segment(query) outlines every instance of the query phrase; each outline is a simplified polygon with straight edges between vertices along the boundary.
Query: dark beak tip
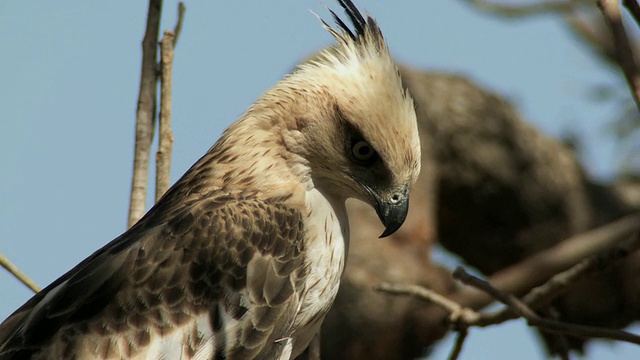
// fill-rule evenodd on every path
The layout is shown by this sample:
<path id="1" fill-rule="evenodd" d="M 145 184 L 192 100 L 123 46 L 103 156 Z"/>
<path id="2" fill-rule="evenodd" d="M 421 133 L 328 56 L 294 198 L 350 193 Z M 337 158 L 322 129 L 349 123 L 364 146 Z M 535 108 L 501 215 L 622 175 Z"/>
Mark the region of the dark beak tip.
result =
<path id="1" fill-rule="evenodd" d="M 384 232 L 379 236 L 379 239 L 381 239 L 389 236 L 395 233 L 399 228 L 399 225 L 397 228 L 389 227 L 385 228 Z"/>
<path id="2" fill-rule="evenodd" d="M 378 238 L 384 238 L 389 236 L 393 234 L 401 227 L 405 220 L 407 215 L 408 209 L 408 199 L 392 207 L 387 207 L 383 209 L 384 205 L 376 208 L 379 217 L 385 227 L 384 232 Z"/>
<path id="3" fill-rule="evenodd" d="M 383 238 L 387 237 L 393 234 L 401 227 L 404 222 L 406 215 L 406 214 L 404 215 L 400 221 L 394 222 L 390 224 L 383 224 L 385 225 L 385 229 L 383 233 L 379 236 L 380 239 Z"/>

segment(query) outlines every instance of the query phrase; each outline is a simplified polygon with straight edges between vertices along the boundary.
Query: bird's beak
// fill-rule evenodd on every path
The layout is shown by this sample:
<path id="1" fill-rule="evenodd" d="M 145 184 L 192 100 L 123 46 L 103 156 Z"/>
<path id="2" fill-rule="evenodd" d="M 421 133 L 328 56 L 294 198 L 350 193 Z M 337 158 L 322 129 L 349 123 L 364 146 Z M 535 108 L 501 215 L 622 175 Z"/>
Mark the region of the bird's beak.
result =
<path id="1" fill-rule="evenodd" d="M 396 232 L 404 222 L 408 213 L 409 201 L 408 188 L 404 187 L 401 191 L 390 194 L 389 196 L 384 198 L 380 197 L 376 197 L 376 204 L 375 209 L 381 221 L 385 227 L 385 231 L 381 234 L 379 238 L 384 238 Z"/>

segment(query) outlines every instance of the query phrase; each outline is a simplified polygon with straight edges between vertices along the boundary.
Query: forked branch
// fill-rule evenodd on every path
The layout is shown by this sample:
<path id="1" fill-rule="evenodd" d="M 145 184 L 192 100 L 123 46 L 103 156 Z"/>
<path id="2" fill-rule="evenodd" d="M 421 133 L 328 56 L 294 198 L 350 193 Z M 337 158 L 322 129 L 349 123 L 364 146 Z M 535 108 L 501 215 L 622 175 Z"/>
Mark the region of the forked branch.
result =
<path id="1" fill-rule="evenodd" d="M 536 311 L 543 308 L 567 290 L 570 285 L 590 274 L 603 270 L 640 248 L 640 237 L 637 232 L 640 225 L 637 214 L 625 218 L 578 236 L 581 241 L 587 240 L 587 247 L 582 250 L 591 249 L 593 253 L 571 267 L 554 275 L 543 284 L 532 289 L 525 295 L 519 298 L 503 290 L 498 286 L 468 273 L 460 267 L 453 273 L 453 277 L 472 287 L 473 291 L 462 292 L 468 295 L 477 291 L 492 300 L 499 301 L 508 306 L 499 311 L 483 313 L 476 311 L 489 303 L 484 301 L 473 301 L 468 298 L 452 296 L 447 297 L 420 286 L 412 285 L 382 284 L 376 287 L 377 290 L 397 295 L 410 295 L 434 304 L 447 312 L 448 321 L 459 334 L 449 359 L 456 359 L 460 353 L 470 327 L 483 327 L 500 324 L 516 318 L 525 318 L 530 326 L 536 327 L 543 331 L 565 335 L 587 338 L 603 338 L 640 344 L 640 336 L 620 330 L 574 324 L 564 322 L 540 316 Z M 576 239 L 571 239 L 558 246 L 563 247 L 573 243 Z M 601 244 L 614 244 L 603 250 Z M 501 280 L 505 275 L 497 277 Z M 509 284 L 502 281 L 502 285 Z M 513 268 L 518 269 L 519 264 Z"/>

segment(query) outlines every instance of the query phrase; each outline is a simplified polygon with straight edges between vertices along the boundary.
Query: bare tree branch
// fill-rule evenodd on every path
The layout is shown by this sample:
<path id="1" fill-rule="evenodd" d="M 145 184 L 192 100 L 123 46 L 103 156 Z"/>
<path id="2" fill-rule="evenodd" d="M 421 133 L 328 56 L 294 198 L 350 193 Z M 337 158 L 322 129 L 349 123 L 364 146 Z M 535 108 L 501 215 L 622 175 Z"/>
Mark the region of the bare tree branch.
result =
<path id="1" fill-rule="evenodd" d="M 174 49 L 177 45 L 178 40 L 182 30 L 182 26 L 186 9 L 186 7 L 183 2 L 179 2 L 178 7 L 178 17 L 175 28 L 174 28 L 173 32 L 175 36 L 175 37 L 173 45 Z"/>
<path id="2" fill-rule="evenodd" d="M 497 272 L 491 276 L 491 282 L 494 286 L 502 291 L 518 295 L 527 292 L 534 287 L 544 283 L 554 275 L 571 267 L 583 259 L 611 248 L 634 233 L 640 230 L 640 213 L 633 213 L 600 227 L 572 237 L 551 248 L 540 252 L 514 265 Z M 493 302 L 493 298 L 487 294 L 474 289 L 464 288 L 451 295 L 452 300 L 466 307 L 479 310 Z"/>
<path id="3" fill-rule="evenodd" d="M 555 13 L 564 15 L 565 21 L 574 34 L 581 40 L 585 42 L 595 53 L 609 64 L 615 64 L 617 67 L 619 63 L 616 51 L 615 46 L 609 39 L 608 34 L 602 32 L 599 22 L 593 22 L 592 19 L 587 19 L 579 14 L 580 9 L 589 7 L 597 3 L 592 0 L 576 0 L 535 2 L 513 5 L 505 1 L 500 2 L 481 0 L 462 0 L 465 2 L 484 12 L 507 18 L 518 18 L 536 15 L 549 14 Z M 636 0 L 622 0 L 626 7 L 640 25 L 640 6 Z M 629 43 L 632 54 L 638 47 L 633 43 Z"/>
<path id="4" fill-rule="evenodd" d="M 451 314 L 451 318 L 458 317 L 464 317 L 467 323 L 475 322 L 477 315 L 473 310 L 466 309 L 458 303 L 444 296 L 424 287 L 416 285 L 403 285 L 386 283 L 382 283 L 374 287 L 375 290 L 381 291 L 395 295 L 407 295 L 414 296 L 418 298 L 435 304 L 446 310 Z M 465 311 L 469 311 L 466 315 L 462 315 Z"/>
<path id="5" fill-rule="evenodd" d="M 459 330 L 458 329 L 457 337 L 448 360 L 457 360 L 461 352 L 468 334 L 468 328 L 464 328 Z"/>
<path id="6" fill-rule="evenodd" d="M 618 246 L 587 258 L 581 261 L 569 269 L 555 275 L 544 284 L 534 288 L 525 295 L 521 300 L 533 309 L 538 309 L 548 304 L 567 290 L 570 285 L 590 274 L 601 270 L 613 264 L 618 260 L 637 250 L 640 245 L 640 237 L 635 234 Z M 507 308 L 500 311 L 480 314 L 474 325 L 481 326 L 485 326 L 502 323 L 507 320 L 517 318 L 516 314 Z"/>
<path id="7" fill-rule="evenodd" d="M 598 327 L 574 324 L 543 318 L 538 315 L 526 304 L 514 296 L 501 291 L 494 287 L 487 281 L 483 280 L 468 273 L 459 266 L 454 272 L 452 276 L 467 285 L 472 286 L 489 294 L 494 298 L 506 305 L 515 313 L 519 316 L 527 319 L 530 326 L 534 326 L 544 331 L 565 334 L 585 338 L 603 338 L 628 342 L 640 345 L 640 336 L 625 331 Z"/>
<path id="8" fill-rule="evenodd" d="M 466 338 L 468 334 L 468 327 L 477 322 L 477 320 L 482 314 L 476 312 L 469 308 L 465 308 L 459 304 L 436 292 L 418 285 L 398 285 L 387 283 L 382 283 L 374 287 L 374 290 L 385 292 L 394 295 L 406 295 L 413 296 L 417 298 L 437 305 L 446 310 L 449 314 L 449 322 L 457 327 L 458 336 L 450 354 L 449 359 L 454 360 L 458 358 L 460 354 Z"/>
<path id="9" fill-rule="evenodd" d="M 634 18 L 637 24 L 640 26 L 640 5 L 637 0 L 623 0 L 624 5 L 628 10 Z"/>
<path id="10" fill-rule="evenodd" d="M 159 128 L 159 143 L 156 155 L 156 181 L 155 198 L 156 203 L 168 189 L 170 184 L 170 174 L 172 150 L 173 141 L 174 141 L 171 125 L 172 89 L 172 67 L 173 63 L 175 34 L 167 30 L 160 42 L 161 52 L 161 86 L 160 105 Z"/>
<path id="11" fill-rule="evenodd" d="M 548 332 L 587 338 L 604 338 L 640 344 L 640 336 L 623 331 L 598 327 L 572 324 L 539 316 L 533 309 L 543 306 L 556 297 L 572 283 L 587 274 L 611 265 L 617 260 L 640 248 L 640 236 L 635 234 L 619 246 L 584 260 L 568 270 L 556 275 L 545 284 L 531 291 L 521 299 L 500 290 L 493 286 L 488 282 L 470 274 L 460 267 L 454 271 L 453 277 L 481 291 L 508 306 L 499 312 L 485 313 L 479 313 L 430 290 L 417 285 L 394 285 L 386 283 L 378 285 L 375 289 L 392 294 L 410 295 L 433 303 L 448 311 L 450 322 L 459 333 L 449 359 L 457 359 L 461 351 L 468 332 L 468 328 L 472 326 L 482 327 L 504 323 L 503 322 L 521 317 L 527 319 L 529 325 Z"/>
<path id="12" fill-rule="evenodd" d="M 577 15 L 570 15 L 565 17 L 565 22 L 576 37 L 586 45 L 589 50 L 590 50 L 601 59 L 604 60 L 607 65 L 618 66 L 616 52 L 607 32 L 603 32 L 599 22 L 598 23 Z"/>
<path id="13" fill-rule="evenodd" d="M 639 234 L 634 234 L 619 245 L 583 260 L 567 270 L 557 274 L 542 285 L 532 289 L 520 301 L 533 309 L 543 307 L 567 290 L 568 286 L 589 274 L 603 269 L 613 264 L 618 260 L 637 250 L 640 246 L 640 238 Z M 433 303 L 446 310 L 449 314 L 449 321 L 458 327 L 475 326 L 483 327 L 500 324 L 511 319 L 519 318 L 519 314 L 514 312 L 509 308 L 494 312 L 479 313 L 427 288 L 415 285 L 404 285 L 381 283 L 374 289 L 396 295 L 409 295 Z M 493 299 L 497 297 L 481 288 L 481 292 L 488 293 Z M 466 277 L 466 272 L 461 274 Z"/>
<path id="14" fill-rule="evenodd" d="M 611 30 L 619 64 L 624 74 L 631 91 L 633 97 L 639 110 L 640 110 L 640 73 L 630 46 L 629 40 L 623 26 L 621 13 L 618 0 L 598 0 L 598 4 L 605 19 Z"/>
<path id="15" fill-rule="evenodd" d="M 568 339 L 566 335 L 562 334 L 554 334 L 554 340 L 557 345 L 557 347 L 553 349 L 557 352 L 557 356 L 561 358 L 561 360 L 571 360 L 571 347 Z M 548 316 L 555 320 L 559 319 L 561 314 L 555 308 L 551 307 L 546 308 L 542 309 Z"/>
<path id="16" fill-rule="evenodd" d="M 178 5 L 178 19 L 173 32 L 166 30 L 160 42 L 161 53 L 160 70 L 161 88 L 160 103 L 159 126 L 159 144 L 156 156 L 156 181 L 155 198 L 156 203 L 168 189 L 170 185 L 170 175 L 172 152 L 172 148 L 174 139 L 171 127 L 172 93 L 172 71 L 174 54 L 174 50 L 177 42 L 178 36 L 181 31 L 186 8 L 181 1 Z"/>
<path id="17" fill-rule="evenodd" d="M 516 5 L 489 1 L 481 0 L 463 0 L 467 3 L 483 11 L 484 11 L 505 17 L 514 18 L 551 13 L 572 11 L 578 5 L 593 2 L 589 0 L 547 1 L 539 2 L 534 2 L 527 4 L 520 4 Z"/>
<path id="18" fill-rule="evenodd" d="M 604 269 L 623 257 L 637 250 L 640 246 L 640 238 L 637 233 L 640 229 L 640 213 L 635 213 L 601 227 L 573 237 L 564 241 L 556 246 L 531 257 L 491 278 L 492 287 L 502 294 L 510 293 L 521 294 L 528 292 L 519 302 L 525 305 L 531 312 L 545 305 L 568 289 L 571 284 L 588 274 Z M 476 311 L 495 301 L 494 293 L 476 288 L 462 288 L 451 293 L 445 297 L 421 286 L 382 284 L 376 288 L 387 293 L 410 295 L 434 303 L 438 307 L 427 307 L 421 311 L 418 320 L 424 328 L 441 327 L 444 320 L 448 320 L 455 330 L 461 331 L 471 326 L 485 327 L 498 324 L 527 314 L 530 324 L 548 332 L 571 336 L 608 338 L 636 343 L 640 338 L 636 335 L 603 328 L 578 326 L 549 319 L 532 318 L 527 311 L 514 311 L 511 306 L 496 312 L 482 313 Z M 453 348 L 452 355 L 462 350 Z M 529 289 L 542 283 L 538 288 Z"/>
<path id="19" fill-rule="evenodd" d="M 0 253 L 0 265 L 13 275 L 17 279 L 30 289 L 36 293 L 41 291 L 41 287 L 40 287 L 31 279 L 16 266 L 7 258 L 4 254 Z"/>
<path id="20" fill-rule="evenodd" d="M 132 182 L 128 222 L 128 227 L 132 226 L 143 216 L 145 211 L 149 164 L 152 139 L 153 138 L 156 103 L 157 71 L 157 44 L 162 6 L 162 0 L 149 0 L 146 29 L 142 44 L 142 64 L 140 86 L 136 117 L 135 143 Z"/>

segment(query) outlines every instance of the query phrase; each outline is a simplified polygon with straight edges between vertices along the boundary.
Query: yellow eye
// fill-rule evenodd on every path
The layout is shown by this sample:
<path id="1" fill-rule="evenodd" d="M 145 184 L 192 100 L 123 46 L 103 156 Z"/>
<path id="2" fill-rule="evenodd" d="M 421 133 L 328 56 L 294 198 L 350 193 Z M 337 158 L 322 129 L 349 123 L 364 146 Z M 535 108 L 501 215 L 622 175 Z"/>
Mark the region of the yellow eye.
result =
<path id="1" fill-rule="evenodd" d="M 376 154 L 374 150 L 367 142 L 363 141 L 357 141 L 352 147 L 352 154 L 356 160 L 362 162 L 366 162 L 372 160 Z"/>

